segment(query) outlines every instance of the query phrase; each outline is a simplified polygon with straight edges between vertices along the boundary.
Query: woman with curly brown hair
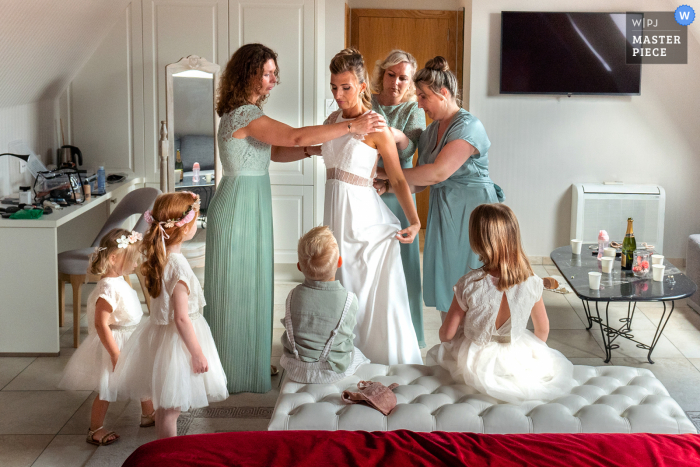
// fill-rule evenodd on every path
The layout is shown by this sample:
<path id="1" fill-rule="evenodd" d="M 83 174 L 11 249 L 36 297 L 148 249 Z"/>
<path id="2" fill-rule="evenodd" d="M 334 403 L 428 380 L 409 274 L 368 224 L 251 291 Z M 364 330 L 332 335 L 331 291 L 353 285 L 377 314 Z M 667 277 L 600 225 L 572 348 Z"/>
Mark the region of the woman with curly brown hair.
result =
<path id="1" fill-rule="evenodd" d="M 360 135 L 384 130 L 384 119 L 376 114 L 369 114 L 350 123 L 294 128 L 266 116 L 262 113 L 262 106 L 279 78 L 276 52 L 261 44 L 248 44 L 239 48 L 231 58 L 222 75 L 218 95 L 217 112 L 221 118 L 218 136 L 218 142 L 224 174 L 208 209 L 207 245 L 205 267 L 205 288 L 206 305 L 204 314 L 211 327 L 228 381 L 228 392 L 266 392 L 271 389 L 270 372 L 273 306 L 273 236 L 270 180 L 268 170 L 270 161 L 289 162 L 320 154 L 320 147 L 314 146 L 350 133 Z"/>

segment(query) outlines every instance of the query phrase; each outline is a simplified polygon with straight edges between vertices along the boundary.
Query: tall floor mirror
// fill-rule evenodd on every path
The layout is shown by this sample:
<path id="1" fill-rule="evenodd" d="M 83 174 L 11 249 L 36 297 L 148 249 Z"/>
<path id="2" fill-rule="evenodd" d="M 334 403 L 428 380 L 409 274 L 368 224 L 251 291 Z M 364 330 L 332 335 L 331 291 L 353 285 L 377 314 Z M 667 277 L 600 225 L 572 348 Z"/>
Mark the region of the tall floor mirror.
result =
<path id="1" fill-rule="evenodd" d="M 222 175 L 217 139 L 219 118 L 215 111 L 216 93 L 219 81 L 220 66 L 196 55 L 192 55 L 166 66 L 166 105 L 168 137 L 168 191 L 188 190 L 199 194 L 201 199 L 201 212 L 205 216 L 207 208 Z"/>

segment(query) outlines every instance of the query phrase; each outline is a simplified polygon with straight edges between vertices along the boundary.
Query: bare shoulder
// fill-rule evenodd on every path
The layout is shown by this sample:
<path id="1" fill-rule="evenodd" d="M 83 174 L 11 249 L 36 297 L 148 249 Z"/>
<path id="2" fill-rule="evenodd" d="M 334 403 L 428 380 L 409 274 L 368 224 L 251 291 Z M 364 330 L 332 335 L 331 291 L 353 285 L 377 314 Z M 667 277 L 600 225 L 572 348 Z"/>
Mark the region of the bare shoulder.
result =
<path id="1" fill-rule="evenodd" d="M 374 147 L 381 145 L 388 144 L 394 144 L 394 140 L 393 135 L 389 127 L 385 127 L 381 131 L 368 134 L 364 136 L 364 142 Z"/>

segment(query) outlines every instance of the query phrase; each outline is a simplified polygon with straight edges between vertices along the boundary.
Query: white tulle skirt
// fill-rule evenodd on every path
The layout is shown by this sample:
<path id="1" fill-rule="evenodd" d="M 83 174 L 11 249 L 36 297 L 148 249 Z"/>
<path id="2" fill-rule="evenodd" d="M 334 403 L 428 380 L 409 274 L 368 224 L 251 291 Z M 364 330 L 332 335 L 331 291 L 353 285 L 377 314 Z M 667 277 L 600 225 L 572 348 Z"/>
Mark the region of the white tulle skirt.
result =
<path id="1" fill-rule="evenodd" d="M 511 343 L 490 342 L 482 347 L 468 340 L 461 332 L 450 342 L 434 346 L 427 354 L 427 364 L 437 364 L 447 369 L 455 380 L 461 380 L 478 391 L 505 402 L 516 404 L 532 400 L 549 401 L 569 393 L 574 385 L 573 372 L 573 364 L 557 350 L 552 349 L 528 330 L 524 330 L 523 335 Z"/>
<path id="2" fill-rule="evenodd" d="M 190 315 L 196 336 L 208 363 L 208 372 L 195 375 L 192 369 L 191 356 L 178 332 L 174 322 L 164 325 L 157 324 L 149 318 L 144 318 L 121 353 L 115 372 L 119 399 L 138 399 L 151 398 L 155 408 L 178 408 L 182 411 L 209 406 L 210 402 L 225 400 L 229 395 L 226 386 L 226 379 L 208 323 L 201 314 Z"/>
<path id="3" fill-rule="evenodd" d="M 96 332 L 91 332 L 85 340 L 74 353 L 67 364 L 62 378 L 58 385 L 59 389 L 74 390 L 93 390 L 99 392 L 99 399 L 112 402 L 117 400 L 115 375 L 110 356 Z M 119 349 L 123 349 L 136 328 L 135 325 L 122 328 L 112 329 L 112 335 Z"/>

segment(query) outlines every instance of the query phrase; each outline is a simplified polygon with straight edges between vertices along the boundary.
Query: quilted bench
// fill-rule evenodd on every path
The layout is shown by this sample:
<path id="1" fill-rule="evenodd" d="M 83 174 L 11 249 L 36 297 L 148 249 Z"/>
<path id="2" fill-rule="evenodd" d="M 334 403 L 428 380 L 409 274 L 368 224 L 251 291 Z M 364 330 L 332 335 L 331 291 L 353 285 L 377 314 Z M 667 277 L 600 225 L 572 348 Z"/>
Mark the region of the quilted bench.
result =
<path id="1" fill-rule="evenodd" d="M 356 374 L 333 384 L 300 384 L 285 377 L 268 430 L 335 430 L 390 431 L 404 429 L 419 432 L 437 431 L 487 433 L 697 433 L 695 427 L 675 400 L 671 398 L 663 385 L 650 370 L 616 366 L 574 366 L 575 386 L 569 394 L 549 402 L 532 401 L 517 406 L 500 401 L 453 380 L 449 372 L 438 366 L 366 364 L 359 368 Z M 348 405 L 340 399 L 344 389 L 356 390 L 359 380 L 379 381 L 388 386 L 393 383 L 400 384 L 394 391 L 399 405 L 387 416 L 363 404 Z"/>

